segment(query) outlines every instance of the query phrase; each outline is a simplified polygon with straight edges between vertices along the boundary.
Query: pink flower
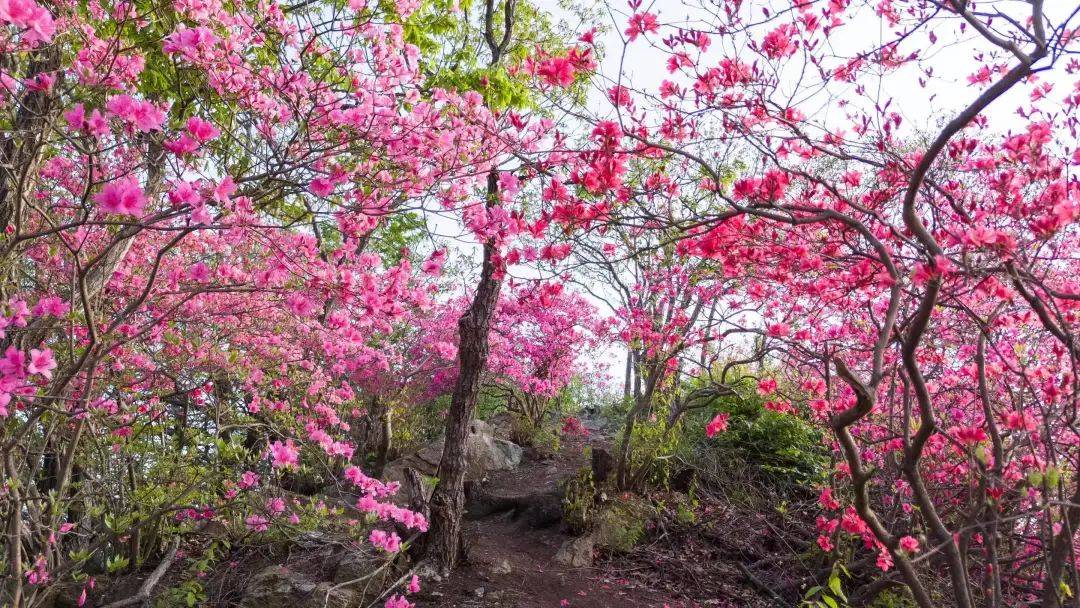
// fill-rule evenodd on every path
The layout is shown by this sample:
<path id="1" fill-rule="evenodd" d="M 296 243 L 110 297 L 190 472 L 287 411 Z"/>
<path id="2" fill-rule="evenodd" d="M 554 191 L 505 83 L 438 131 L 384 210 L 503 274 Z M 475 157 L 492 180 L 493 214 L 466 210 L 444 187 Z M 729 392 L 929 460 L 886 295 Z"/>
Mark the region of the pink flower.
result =
<path id="1" fill-rule="evenodd" d="M 298 317 L 306 317 L 311 315 L 315 309 L 315 305 L 312 301 L 300 294 L 290 294 L 286 299 L 286 304 L 291 312 Z"/>
<path id="2" fill-rule="evenodd" d="M 791 38 L 796 32 L 795 26 L 791 24 L 783 24 L 765 36 L 762 46 L 762 50 L 771 58 L 778 58 L 793 55 L 796 49 L 796 45 Z"/>
<path id="3" fill-rule="evenodd" d="M 178 181 L 173 183 L 168 195 L 170 202 L 175 206 L 179 206 L 186 205 L 193 206 L 202 201 L 202 198 L 198 191 L 192 183 L 185 181 Z"/>
<path id="4" fill-rule="evenodd" d="M 69 312 L 70 307 L 62 298 L 55 296 L 48 296 L 40 299 L 34 307 L 32 312 L 36 316 L 49 316 L 62 317 Z"/>
<path id="5" fill-rule="evenodd" d="M 758 381 L 758 393 L 762 396 L 766 396 L 774 393 L 777 389 L 777 381 L 773 378 L 766 378 Z"/>
<path id="6" fill-rule="evenodd" d="M 190 117 L 187 123 L 186 127 L 188 131 L 197 141 L 205 143 L 216 138 L 220 135 L 220 131 L 211 123 L 198 117 Z"/>
<path id="7" fill-rule="evenodd" d="M 270 521 L 265 517 L 258 515 L 253 515 L 248 517 L 245 521 L 246 526 L 253 531 L 258 532 L 264 532 L 269 529 Z"/>
<path id="8" fill-rule="evenodd" d="M 654 33 L 658 31 L 658 21 L 655 14 L 647 13 L 636 13 L 631 17 L 625 33 L 630 41 L 634 41 L 639 35 L 647 32 Z"/>
<path id="9" fill-rule="evenodd" d="M 326 178 L 321 177 L 312 180 L 309 187 L 311 192 L 317 196 L 324 197 L 328 196 L 333 192 L 334 188 L 333 182 Z"/>
<path id="10" fill-rule="evenodd" d="M 110 113 L 135 126 L 137 130 L 145 132 L 160 129 L 165 119 L 164 111 L 148 101 L 138 101 L 125 94 L 112 96 L 106 104 L 106 108 Z"/>
<path id="11" fill-rule="evenodd" d="M 781 322 L 779 323 L 770 324 L 767 328 L 767 334 L 771 337 L 782 338 L 790 334 L 791 330 L 790 325 Z"/>
<path id="12" fill-rule="evenodd" d="M 276 468 L 286 468 L 290 469 L 297 468 L 299 464 L 299 451 L 292 440 L 288 439 L 283 443 L 279 441 L 275 441 L 270 444 L 269 449 L 273 467 Z"/>
<path id="13" fill-rule="evenodd" d="M 893 560 L 891 556 L 883 546 L 879 552 L 876 562 L 876 564 L 881 571 L 886 572 L 893 566 Z"/>
<path id="14" fill-rule="evenodd" d="M 710 439 L 719 433 L 727 430 L 729 415 L 730 414 L 722 412 L 715 415 L 713 419 L 706 425 L 706 434 Z"/>
<path id="15" fill-rule="evenodd" d="M 984 430 L 980 427 L 971 426 L 969 427 L 954 427 L 949 430 L 953 433 L 958 441 L 963 444 L 970 445 L 974 445 L 983 442 L 987 440 L 987 436 Z"/>
<path id="16" fill-rule="evenodd" d="M 589 432 L 577 417 L 567 416 L 564 420 L 561 430 L 562 433 L 568 435 L 575 435 L 585 437 L 589 436 Z"/>
<path id="17" fill-rule="evenodd" d="M 47 92 L 51 90 L 55 82 L 55 77 L 53 74 L 45 73 L 39 73 L 31 79 L 25 81 L 24 83 L 28 90 L 41 91 Z"/>
<path id="18" fill-rule="evenodd" d="M 820 505 L 827 510 L 836 510 L 840 508 L 840 504 L 833 496 L 833 492 L 832 488 L 827 487 L 822 489 L 818 500 Z"/>
<path id="19" fill-rule="evenodd" d="M 553 86 L 568 87 L 573 83 L 575 76 L 575 68 L 569 57 L 552 57 L 543 61 L 538 64 L 536 73 L 546 83 Z"/>
<path id="20" fill-rule="evenodd" d="M 67 122 L 70 129 L 74 131 L 82 130 L 85 126 L 86 122 L 85 115 L 85 107 L 81 104 L 76 104 L 63 114 L 66 122 Z"/>
<path id="21" fill-rule="evenodd" d="M 134 177 L 130 176 L 121 180 L 106 184 L 98 194 L 94 197 L 94 201 L 100 205 L 103 211 L 108 213 L 132 215 L 140 215 L 146 202 L 146 197 Z"/>
<path id="22" fill-rule="evenodd" d="M 381 530 L 375 529 L 370 532 L 369 539 L 371 544 L 389 553 L 396 553 L 401 549 L 400 539 L 396 533 L 392 532 L 387 533 Z"/>
<path id="23" fill-rule="evenodd" d="M 913 554 L 919 551 L 919 541 L 911 536 L 905 536 L 900 539 L 899 544 L 900 549 L 909 554 Z"/>
<path id="24" fill-rule="evenodd" d="M 43 585 L 49 582 L 51 578 L 48 568 L 48 564 L 46 559 L 43 555 L 39 555 L 35 561 L 33 567 L 26 572 L 27 582 L 32 585 Z"/>
<path id="25" fill-rule="evenodd" d="M 430 275 L 435 276 L 439 275 L 447 257 L 446 249 L 440 249 L 433 252 L 429 257 L 422 265 L 421 268 L 424 273 Z"/>
<path id="26" fill-rule="evenodd" d="M 55 32 L 55 23 L 50 12 L 32 0 L 0 0 L 0 21 L 12 24 L 19 28 L 24 30 L 23 35 L 26 42 L 50 42 Z"/>
<path id="27" fill-rule="evenodd" d="M 853 507 L 848 507 L 841 520 L 841 527 L 844 531 L 852 534 L 861 535 L 868 531 L 868 526 L 861 518 Z"/>
<path id="28" fill-rule="evenodd" d="M 267 501 L 266 507 L 268 512 L 274 515 L 277 515 L 285 511 L 286 506 L 284 500 L 279 497 L 273 497 Z"/>
<path id="29" fill-rule="evenodd" d="M 229 198 L 236 192 L 236 186 L 235 182 L 231 176 L 226 176 L 215 188 L 213 191 L 212 196 L 215 201 L 222 203 L 228 202 Z"/>
<path id="30" fill-rule="evenodd" d="M 414 604 L 408 601 L 403 596 L 395 595 L 386 600 L 384 604 L 384 608 L 413 608 Z"/>
<path id="31" fill-rule="evenodd" d="M 9 346 L 5 352 L 3 358 L 0 358 L 0 376 L 12 376 L 16 378 L 24 378 L 26 371 L 26 358 L 25 353 L 13 346 Z"/>
<path id="32" fill-rule="evenodd" d="M 763 404 L 764 408 L 781 414 L 790 413 L 794 413 L 795 409 L 791 405 L 786 402 L 780 401 L 768 401 Z"/>
<path id="33" fill-rule="evenodd" d="M 189 268 L 188 275 L 191 280 L 201 283 L 207 283 L 210 279 L 210 273 L 209 269 L 205 263 L 200 261 Z"/>
<path id="34" fill-rule="evenodd" d="M 188 28 L 181 25 L 177 30 L 166 38 L 163 47 L 163 51 L 168 54 L 180 54 L 190 60 L 197 59 L 200 51 L 205 51 L 217 43 L 217 36 L 207 27 Z"/>
<path id="35" fill-rule="evenodd" d="M 1005 417 L 1005 424 L 1007 428 L 1017 431 L 1034 431 L 1037 427 L 1035 421 L 1030 417 L 1021 412 L 1008 412 Z"/>
<path id="36" fill-rule="evenodd" d="M 242 489 L 246 489 L 254 487 L 259 484 L 259 476 L 255 473 L 251 471 L 245 471 L 242 475 L 238 485 Z"/>
<path id="37" fill-rule="evenodd" d="M 418 576 L 414 574 L 411 578 L 408 587 L 408 593 L 413 594 L 418 593 L 421 589 Z"/>
<path id="38" fill-rule="evenodd" d="M 31 349 L 30 363 L 27 367 L 27 372 L 31 374 L 39 374 L 48 379 L 52 379 L 52 370 L 56 368 L 57 364 L 50 349 L 45 348 L 41 349 Z"/>
<path id="39" fill-rule="evenodd" d="M 163 144 L 166 150 L 178 156 L 183 156 L 191 153 L 198 149 L 199 143 L 195 140 L 191 138 L 186 134 L 181 134 L 178 139 L 168 141 Z"/>

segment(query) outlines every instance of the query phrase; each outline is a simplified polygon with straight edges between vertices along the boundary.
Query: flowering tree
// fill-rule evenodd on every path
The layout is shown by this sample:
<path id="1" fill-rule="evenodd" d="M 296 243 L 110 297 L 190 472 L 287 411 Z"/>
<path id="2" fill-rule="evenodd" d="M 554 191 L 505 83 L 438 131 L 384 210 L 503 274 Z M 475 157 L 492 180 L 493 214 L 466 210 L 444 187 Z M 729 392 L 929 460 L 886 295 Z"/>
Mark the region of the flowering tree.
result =
<path id="1" fill-rule="evenodd" d="M 773 352 L 806 398 L 796 406 L 831 429 L 839 456 L 838 485 L 822 495 L 821 549 L 852 537 L 876 555 L 882 579 L 907 585 L 919 606 L 930 606 L 936 567 L 950 578 L 946 588 L 956 606 L 1003 606 L 1031 600 L 1056 606 L 1075 589 L 1076 459 L 1072 410 L 1076 399 L 1072 328 L 1073 254 L 1078 185 L 1069 168 L 1080 160 L 1070 142 L 1078 97 L 1069 87 L 1059 93 L 1049 75 L 1076 71 L 1075 12 L 1046 8 L 1042 2 L 997 3 L 993 8 L 959 1 L 857 3 L 842 1 L 751 6 L 737 1 L 686 6 L 691 20 L 666 25 L 663 14 L 632 0 L 624 34 L 628 54 L 643 45 L 665 56 L 670 77 L 655 88 L 634 88 L 619 74 L 610 92 L 614 151 L 671 157 L 670 180 L 710 194 L 716 202 L 711 217 L 675 218 L 657 212 L 649 219 L 683 229 L 682 252 L 691 257 L 722 259 L 736 251 L 757 267 L 741 281 L 748 299 L 761 305 L 760 330 L 782 348 Z M 927 129 L 905 125 L 904 103 L 952 105 L 927 92 L 956 78 L 968 83 L 967 100 L 943 125 Z M 1015 130 L 995 129 L 994 108 L 1008 96 L 1019 102 L 1024 124 Z M 953 45 L 947 57 L 935 52 L 946 40 Z M 732 154 L 743 163 L 731 180 Z M 874 37 L 850 34 L 873 29 Z"/>
<path id="2" fill-rule="evenodd" d="M 394 219 L 416 209 L 438 212 L 483 235 L 513 220 L 477 213 L 471 191 L 484 188 L 493 160 L 509 149 L 527 150 L 545 131 L 537 122 L 498 120 L 476 92 L 429 88 L 420 70 L 420 49 L 404 41 L 413 16 L 425 17 L 420 2 L 369 6 L 362 0 L 286 7 L 273 3 L 63 3 L 46 6 L 27 0 L 0 6 L 4 50 L 0 187 L 0 265 L 4 305 L 0 325 L 0 455 L 3 461 L 4 603 L 35 606 L 92 560 L 136 564 L 159 551 L 157 540 L 202 519 L 243 522 L 255 532 L 297 516 L 296 506 L 245 499 L 261 478 L 286 478 L 299 468 L 322 467 L 363 494 L 359 508 L 420 531 L 428 526 L 423 517 L 382 502 L 392 490 L 347 463 L 356 456 L 347 418 L 371 388 L 366 369 L 387 369 L 400 362 L 382 345 L 408 318 L 432 304 L 428 281 L 408 256 L 383 257 Z"/>
<path id="3" fill-rule="evenodd" d="M 483 390 L 491 392 L 505 401 L 507 409 L 538 425 L 548 412 L 551 400 L 577 376 L 586 375 L 580 358 L 588 349 L 597 347 L 606 333 L 607 321 L 598 318 L 595 308 L 581 296 L 566 289 L 562 283 L 510 283 L 508 293 L 502 294 L 494 312 L 489 340 L 489 359 L 480 383 Z M 457 321 L 466 302 L 459 300 L 448 303 L 425 324 L 426 339 L 423 348 L 426 353 L 418 358 L 430 357 L 439 369 L 433 377 L 438 385 L 451 386 L 457 377 Z"/>
<path id="4" fill-rule="evenodd" d="M 664 440 L 669 437 L 687 411 L 710 405 L 715 396 L 734 395 L 734 386 L 743 379 L 738 365 L 761 360 L 766 353 L 764 342 L 744 339 L 761 331 L 752 323 L 760 302 L 743 306 L 738 290 L 749 263 L 739 258 L 734 231 L 728 259 L 722 261 L 685 255 L 672 233 L 657 226 L 647 229 L 608 228 L 599 238 L 582 237 L 576 245 L 576 258 L 583 281 L 604 294 L 613 308 L 617 340 L 627 347 L 631 359 L 626 381 L 628 407 L 616 453 L 616 481 L 622 488 L 638 488 L 653 468 L 652 457 L 639 457 L 635 467 L 634 457 L 635 443 L 641 442 L 639 424 L 659 419 Z M 670 197 L 678 191 L 654 181 L 645 188 L 655 196 L 664 191 Z M 688 392 L 680 391 L 688 377 L 700 380 L 696 389 Z M 660 446 L 639 446 L 639 452 L 654 452 Z M 610 293 L 597 289 L 605 285 Z M 630 214 L 636 204 L 629 203 Z M 624 209 L 621 217 L 629 217 Z"/>

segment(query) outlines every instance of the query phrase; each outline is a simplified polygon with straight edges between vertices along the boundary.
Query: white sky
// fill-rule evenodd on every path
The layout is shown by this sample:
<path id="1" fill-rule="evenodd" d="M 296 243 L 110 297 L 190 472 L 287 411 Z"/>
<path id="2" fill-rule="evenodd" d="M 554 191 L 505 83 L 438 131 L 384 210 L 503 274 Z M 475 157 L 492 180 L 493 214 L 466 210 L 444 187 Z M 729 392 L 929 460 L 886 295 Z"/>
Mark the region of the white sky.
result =
<path id="1" fill-rule="evenodd" d="M 904 118 L 901 132 L 934 131 L 979 94 L 966 80 L 981 65 L 975 56 L 976 49 L 986 51 L 995 48 L 980 39 L 973 45 L 971 32 L 958 40 L 957 19 L 933 27 L 940 49 L 925 58 L 933 61 L 935 78 L 924 87 L 919 84 L 920 71 L 906 67 L 881 79 L 875 92 L 879 104 L 891 100 L 888 110 L 898 112 Z M 655 91 L 663 79 L 674 79 L 666 69 L 667 54 L 638 40 L 624 50 L 623 35 L 629 11 L 625 2 L 613 2 L 611 12 L 604 12 L 600 22 L 606 31 L 596 37 L 606 51 L 599 68 L 599 76 L 590 94 L 589 109 L 611 117 L 610 106 L 603 93 L 619 75 L 631 88 Z M 830 38 L 835 54 L 843 56 L 893 38 L 891 30 L 874 14 L 869 13 L 836 31 Z M 831 85 L 826 92 L 801 101 L 798 108 L 821 124 L 847 126 L 844 108 L 838 106 L 836 99 L 855 99 L 847 85 Z M 1029 87 L 1017 87 L 996 102 L 986 113 L 995 131 L 1023 129 L 1028 121 L 1016 113 L 1018 106 L 1028 105 Z M 700 8 L 688 7 L 679 0 L 656 0 L 643 4 L 659 16 L 660 24 L 684 24 L 707 16 Z M 590 355 L 590 363 L 610 373 L 615 389 L 621 385 L 626 353 L 621 347 L 612 346 Z M 577 33 L 589 28 L 560 5 L 560 0 L 537 0 L 535 4 L 562 20 Z M 1060 67 L 1043 77 L 1056 80 L 1051 98 L 1059 99 L 1073 89 L 1073 83 Z M 1071 0 L 1047 1 L 1047 12 L 1053 17 L 1062 18 L 1076 7 Z M 712 36 L 713 52 L 730 54 L 746 42 L 731 38 L 723 40 Z M 792 82 L 803 69 L 797 55 L 782 69 L 781 82 Z M 770 2 L 746 0 L 743 10 L 754 10 L 759 18 L 762 5 L 785 9 L 791 5 L 784 1 Z M 458 256 L 470 255 L 479 267 L 479 247 L 458 240 L 454 247 Z M 924 35 L 922 40 L 912 38 L 906 50 L 929 44 Z M 511 270 L 516 276 L 535 276 L 521 266 Z M 599 309 L 608 312 L 602 302 L 593 299 Z M 452 228 L 436 222 L 445 234 Z M 957 40 L 956 44 L 946 45 L 944 40 Z M 747 54 L 747 61 L 752 61 L 754 54 Z M 777 24 L 790 20 L 783 17 Z"/>

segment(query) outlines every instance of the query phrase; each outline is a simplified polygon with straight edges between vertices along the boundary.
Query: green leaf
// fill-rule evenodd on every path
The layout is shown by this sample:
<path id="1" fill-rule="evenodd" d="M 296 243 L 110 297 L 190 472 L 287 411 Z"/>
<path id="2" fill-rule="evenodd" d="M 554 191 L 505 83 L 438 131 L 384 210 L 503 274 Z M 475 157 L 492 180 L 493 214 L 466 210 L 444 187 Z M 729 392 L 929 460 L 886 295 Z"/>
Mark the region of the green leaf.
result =
<path id="1" fill-rule="evenodd" d="M 829 588 L 834 594 L 838 596 L 842 596 L 842 591 L 841 582 L 835 570 L 830 577 L 828 582 Z"/>

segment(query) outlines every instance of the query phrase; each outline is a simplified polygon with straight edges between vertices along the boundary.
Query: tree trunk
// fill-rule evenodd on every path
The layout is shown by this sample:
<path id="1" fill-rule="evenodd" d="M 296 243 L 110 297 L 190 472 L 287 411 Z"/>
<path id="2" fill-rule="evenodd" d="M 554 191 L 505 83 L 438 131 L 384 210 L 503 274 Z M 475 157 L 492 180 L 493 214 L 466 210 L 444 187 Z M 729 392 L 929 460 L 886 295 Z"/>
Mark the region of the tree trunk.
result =
<path id="1" fill-rule="evenodd" d="M 501 276 L 494 239 L 488 239 L 483 245 L 483 263 L 479 283 L 470 307 L 459 321 L 459 373 L 452 396 L 446 423 L 444 447 L 438 473 L 438 482 L 430 501 L 431 521 L 423 552 L 442 572 L 447 573 L 455 567 L 462 552 L 461 524 L 464 511 L 464 481 L 466 470 L 466 442 L 477 400 L 481 376 L 486 366 L 489 350 L 488 337 L 501 286 Z M 485 0 L 484 25 L 484 38 L 491 54 L 490 67 L 497 67 L 511 40 L 516 0 L 506 0 L 502 3 L 503 21 L 501 36 L 496 36 L 494 29 L 495 0 Z M 498 174 L 493 167 L 487 176 L 486 207 L 491 210 L 499 201 Z"/>
<path id="2" fill-rule="evenodd" d="M 372 402 L 370 417 L 370 434 L 375 455 L 372 471 L 373 477 L 381 477 L 384 472 L 392 446 L 392 432 L 391 409 L 385 401 L 374 395 Z"/>
<path id="3" fill-rule="evenodd" d="M 59 113 L 60 105 L 56 103 L 57 94 L 52 91 L 26 89 L 16 101 L 19 108 L 12 130 L 0 142 L 0 234 L 8 228 L 20 227 L 24 210 L 22 198 L 28 196 L 37 180 L 37 167 L 42 158 L 41 154 L 47 133 Z M 29 80 L 40 74 L 53 73 L 59 68 L 60 53 L 58 45 L 50 45 L 34 53 L 25 76 Z M 11 66 L 4 65 L 5 71 L 12 70 Z"/>
<path id="4" fill-rule="evenodd" d="M 434 562 L 441 571 L 448 572 L 456 566 L 461 553 L 461 522 L 464 509 L 464 480 L 467 466 L 466 457 L 466 443 L 469 425 L 472 420 L 477 400 L 481 376 L 485 368 L 489 352 L 488 334 L 501 287 L 501 280 L 496 266 L 494 241 L 488 240 L 484 245 L 484 257 L 480 282 L 470 307 L 459 321 L 459 373 L 453 393 L 447 418 L 444 448 L 438 472 L 438 483 L 430 501 L 431 523 L 425 547 L 425 555 Z M 498 189 L 497 175 L 494 171 L 488 175 L 489 206 L 497 199 Z"/>

